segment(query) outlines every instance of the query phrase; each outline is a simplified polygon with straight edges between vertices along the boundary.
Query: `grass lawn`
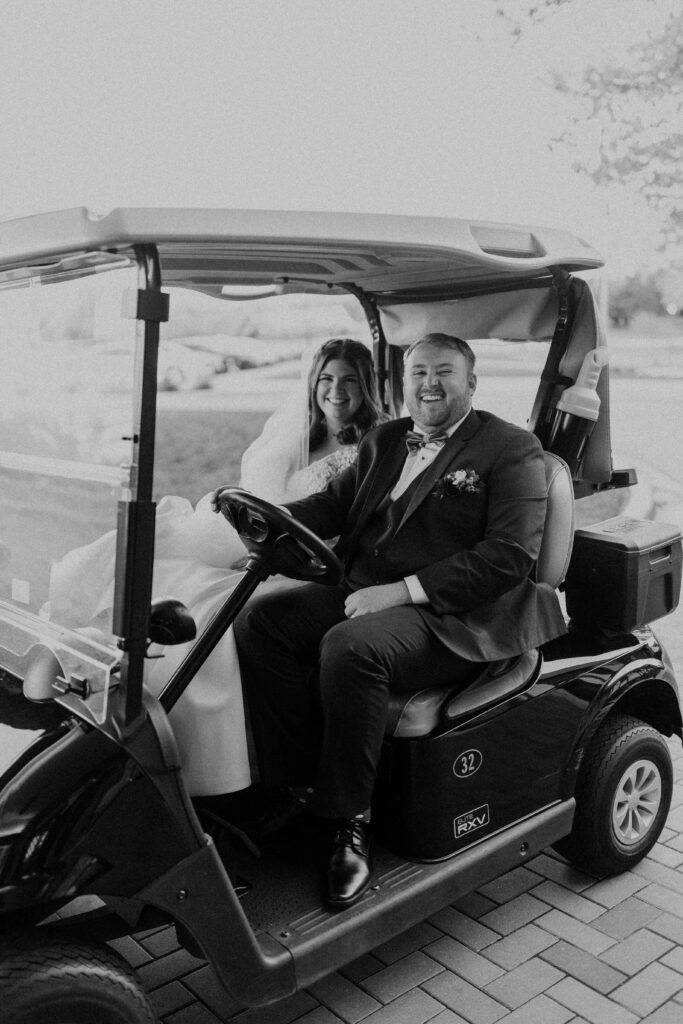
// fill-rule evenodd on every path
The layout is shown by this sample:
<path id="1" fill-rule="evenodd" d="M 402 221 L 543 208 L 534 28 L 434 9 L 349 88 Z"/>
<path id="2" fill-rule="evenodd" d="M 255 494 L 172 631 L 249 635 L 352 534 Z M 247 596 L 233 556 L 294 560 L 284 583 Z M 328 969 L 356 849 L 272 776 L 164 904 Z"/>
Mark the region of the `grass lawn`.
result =
<path id="1" fill-rule="evenodd" d="M 265 411 L 185 410 L 159 410 L 157 424 L 154 498 L 158 501 L 162 496 L 170 494 L 185 497 L 194 503 L 206 493 L 223 484 L 239 484 L 241 456 L 248 446 L 260 433 L 269 414 Z"/>
<path id="2" fill-rule="evenodd" d="M 627 504 L 631 493 L 629 488 L 621 488 L 598 493 L 578 500 L 575 504 L 575 527 L 579 528 L 611 518 L 618 515 L 623 511 Z"/>

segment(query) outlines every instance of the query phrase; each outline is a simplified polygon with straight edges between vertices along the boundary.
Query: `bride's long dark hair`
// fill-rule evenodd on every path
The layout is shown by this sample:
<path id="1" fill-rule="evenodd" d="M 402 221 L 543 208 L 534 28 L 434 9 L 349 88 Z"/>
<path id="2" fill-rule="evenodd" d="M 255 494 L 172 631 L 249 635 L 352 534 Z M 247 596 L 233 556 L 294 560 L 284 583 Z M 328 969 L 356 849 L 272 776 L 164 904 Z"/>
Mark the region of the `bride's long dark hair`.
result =
<path id="1" fill-rule="evenodd" d="M 362 398 L 362 402 L 352 421 L 336 434 L 341 444 L 355 444 L 367 430 L 388 418 L 382 409 L 372 354 L 368 347 L 359 341 L 348 338 L 333 338 L 324 343 L 314 357 L 308 379 L 309 437 L 309 451 L 313 452 L 323 444 L 327 436 L 325 417 L 316 400 L 316 390 L 319 378 L 325 366 L 330 360 L 337 359 L 347 362 L 357 374 Z"/>

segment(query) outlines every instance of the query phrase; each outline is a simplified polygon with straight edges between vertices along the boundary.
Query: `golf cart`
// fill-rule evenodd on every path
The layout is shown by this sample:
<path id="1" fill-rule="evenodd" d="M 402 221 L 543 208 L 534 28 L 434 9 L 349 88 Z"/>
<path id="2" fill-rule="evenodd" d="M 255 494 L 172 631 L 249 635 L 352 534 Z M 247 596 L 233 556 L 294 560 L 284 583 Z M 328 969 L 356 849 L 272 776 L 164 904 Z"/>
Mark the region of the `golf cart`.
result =
<path id="1" fill-rule="evenodd" d="M 677 607 L 682 545 L 677 528 L 622 515 L 619 498 L 636 479 L 632 470 L 613 469 L 609 429 L 609 378 L 599 314 L 584 273 L 601 267 L 601 258 L 583 241 L 556 230 L 438 219 L 214 210 L 117 210 L 103 217 L 77 209 L 0 224 L 0 326 L 4 367 L 0 405 L 0 997 L 12 1024 L 152 1021 L 154 1015 L 134 974 L 105 942 L 162 923 L 175 924 L 179 942 L 211 963 L 223 987 L 243 1006 L 275 1002 L 341 966 L 550 846 L 598 876 L 626 870 L 647 854 L 664 827 L 672 792 L 672 764 L 665 737 L 682 736 L 681 710 L 672 666 L 648 624 Z M 274 573 L 334 584 L 342 570 L 332 550 L 275 506 L 233 487 L 222 494 L 249 552 L 245 571 L 213 618 L 196 633 L 192 613 L 171 595 L 154 601 L 156 500 L 194 470 L 218 433 L 220 460 L 188 496 L 194 501 L 229 477 L 225 463 L 231 443 L 239 455 L 258 428 L 247 393 L 250 379 L 256 411 L 279 378 L 264 371 L 262 323 L 297 321 L 322 339 L 337 332 L 341 309 L 372 346 L 387 411 L 400 416 L 402 350 L 427 331 L 444 331 L 470 340 L 480 359 L 505 374 L 497 413 L 512 420 L 524 381 L 535 380 L 520 415 L 545 448 L 549 505 L 537 579 L 562 591 L 569 631 L 541 650 L 482 667 L 475 683 L 410 693 L 392 701 L 373 817 L 376 823 L 374 884 L 357 904 L 340 913 L 325 909 L 319 859 L 310 857 L 311 837 L 275 835 L 256 850 L 240 828 L 257 785 L 221 800 L 187 777 L 177 740 L 179 702 L 191 699 L 194 678 L 253 592 Z M 159 346 L 228 336 L 261 366 L 221 375 L 221 389 L 158 394 Z M 112 535 L 112 602 L 81 616 L 90 579 L 56 602 L 55 577 L 77 548 Z M 151 658 L 182 646 L 186 653 L 158 694 L 145 684 Z M 575 530 L 574 507 L 598 497 L 608 514 Z M 206 411 L 195 447 L 186 423 Z M 588 394 L 583 407 L 569 401 L 576 386 Z M 182 472 L 173 476 L 178 452 L 172 438 L 181 438 Z M 233 402 L 232 435 L 223 424 Z M 282 347 L 270 366 L 286 365 Z"/>

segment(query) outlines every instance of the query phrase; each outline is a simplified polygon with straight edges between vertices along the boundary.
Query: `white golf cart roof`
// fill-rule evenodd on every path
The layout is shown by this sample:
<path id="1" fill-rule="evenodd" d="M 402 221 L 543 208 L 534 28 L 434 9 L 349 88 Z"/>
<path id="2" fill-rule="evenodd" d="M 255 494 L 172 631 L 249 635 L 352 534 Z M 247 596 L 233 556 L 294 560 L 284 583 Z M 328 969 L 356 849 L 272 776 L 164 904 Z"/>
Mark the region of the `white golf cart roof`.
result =
<path id="1" fill-rule="evenodd" d="M 380 302 L 423 300 L 432 296 L 473 294 L 528 286 L 531 280 L 548 281 L 554 267 L 568 272 L 598 268 L 604 263 L 595 250 L 571 233 L 556 229 L 443 218 L 331 213 L 211 209 L 121 208 L 101 217 L 82 207 L 0 223 L 0 278 L 8 280 L 40 274 L 43 278 L 68 272 L 90 273 L 128 254 L 133 245 L 155 243 L 160 253 L 163 285 L 181 285 L 230 299 L 231 288 L 274 288 L 280 291 L 342 291 L 348 284 L 376 296 Z"/>

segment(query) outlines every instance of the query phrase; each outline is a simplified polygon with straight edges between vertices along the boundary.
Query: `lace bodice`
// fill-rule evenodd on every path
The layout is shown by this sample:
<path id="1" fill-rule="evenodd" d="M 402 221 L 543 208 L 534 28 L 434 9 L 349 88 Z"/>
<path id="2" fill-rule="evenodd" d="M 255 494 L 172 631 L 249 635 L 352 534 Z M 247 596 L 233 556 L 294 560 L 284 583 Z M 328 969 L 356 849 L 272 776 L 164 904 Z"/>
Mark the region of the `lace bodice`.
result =
<path id="1" fill-rule="evenodd" d="M 312 462 L 306 467 L 293 474 L 288 482 L 286 500 L 291 501 L 306 497 L 311 494 L 320 492 L 325 489 L 329 482 L 340 474 L 355 462 L 357 454 L 357 445 L 346 445 L 332 452 L 321 459 Z"/>

